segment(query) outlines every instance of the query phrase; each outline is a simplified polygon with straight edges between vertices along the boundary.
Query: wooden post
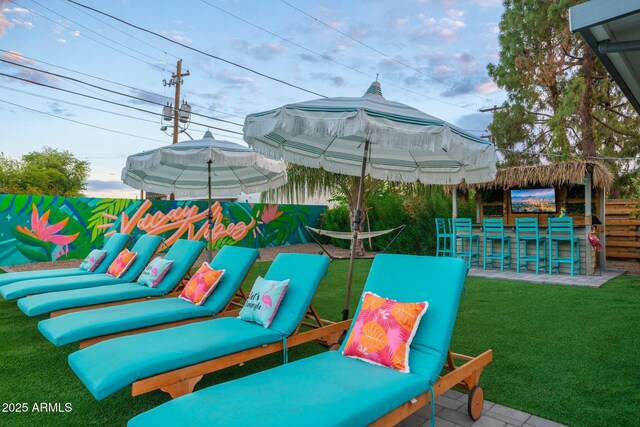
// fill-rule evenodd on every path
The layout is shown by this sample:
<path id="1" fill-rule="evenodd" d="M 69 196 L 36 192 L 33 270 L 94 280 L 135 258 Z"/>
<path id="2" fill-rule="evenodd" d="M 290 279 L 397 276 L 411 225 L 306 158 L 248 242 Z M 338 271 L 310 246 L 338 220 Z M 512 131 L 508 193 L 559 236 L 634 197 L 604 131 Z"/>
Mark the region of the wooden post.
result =
<path id="1" fill-rule="evenodd" d="M 591 172 L 587 172 L 585 176 L 585 208 L 584 212 L 585 230 L 584 236 L 585 246 L 585 275 L 593 275 L 592 254 L 592 248 L 588 238 L 592 223 L 592 200 L 591 196 L 592 190 Z"/>
<path id="2" fill-rule="evenodd" d="M 603 187 L 600 191 L 600 214 L 599 218 L 601 223 L 601 230 L 599 234 L 599 237 L 602 248 L 599 255 L 600 267 L 601 271 L 606 269 L 606 205 L 606 191 Z"/>
<path id="3" fill-rule="evenodd" d="M 454 219 L 457 218 L 458 214 L 457 199 L 457 187 L 458 186 L 454 187 L 452 194 L 452 216 Z"/>
<path id="4" fill-rule="evenodd" d="M 458 216 L 457 197 L 457 186 L 453 188 L 452 197 L 452 226 L 451 228 L 452 238 L 451 242 L 452 256 L 455 257 L 457 252 L 457 243 L 455 225 L 455 220 Z"/>

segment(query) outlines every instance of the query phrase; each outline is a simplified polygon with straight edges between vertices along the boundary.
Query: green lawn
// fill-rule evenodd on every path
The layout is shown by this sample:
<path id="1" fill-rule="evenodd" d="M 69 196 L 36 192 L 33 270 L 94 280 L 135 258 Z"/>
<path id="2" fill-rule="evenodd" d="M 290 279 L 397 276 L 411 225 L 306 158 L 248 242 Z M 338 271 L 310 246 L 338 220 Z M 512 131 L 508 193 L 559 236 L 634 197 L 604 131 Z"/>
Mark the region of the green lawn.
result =
<path id="1" fill-rule="evenodd" d="M 482 375 L 481 382 L 487 399 L 572 426 L 633 426 L 640 420 L 639 360 L 636 354 L 640 346 L 640 276 L 621 276 L 599 289 L 530 284 L 475 278 L 467 279 L 467 292 L 461 305 L 452 345 L 454 351 L 474 355 L 491 347 L 494 351 L 494 362 Z M 27 402 L 30 414 L 0 413 L 0 426 L 124 425 L 133 416 L 168 400 L 168 396 L 159 391 L 133 398 L 127 388 L 102 401 L 95 401 L 67 365 L 66 358 L 76 347 L 56 348 L 40 335 L 36 327 L 38 319 L 26 318 L 13 302 L 0 300 L 0 400 L 1 404 Z M 338 321 L 343 304 L 344 284 L 348 261 L 334 261 L 313 303 L 324 317 Z M 196 388 L 201 388 L 281 364 L 282 356 L 277 354 L 205 377 Z M 73 409 L 70 413 L 33 413 L 33 404 L 38 402 L 70 403 Z M 371 263 L 368 259 L 356 262 L 354 296 L 359 294 Z M 289 359 L 294 360 L 325 350 L 316 343 L 292 349 Z M 268 263 L 254 267 L 250 280 L 266 271 Z"/>

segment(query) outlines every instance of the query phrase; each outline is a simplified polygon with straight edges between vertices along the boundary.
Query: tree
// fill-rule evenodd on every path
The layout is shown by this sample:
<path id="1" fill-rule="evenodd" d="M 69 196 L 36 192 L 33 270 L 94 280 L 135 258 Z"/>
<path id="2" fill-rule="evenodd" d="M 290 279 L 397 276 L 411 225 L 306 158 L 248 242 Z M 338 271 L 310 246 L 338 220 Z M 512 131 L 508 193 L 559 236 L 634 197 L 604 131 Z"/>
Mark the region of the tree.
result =
<path id="1" fill-rule="evenodd" d="M 20 184 L 21 165 L 19 161 L 7 157 L 0 153 L 0 193 L 14 193 L 19 192 Z"/>
<path id="2" fill-rule="evenodd" d="M 44 147 L 42 151 L 34 151 L 22 156 L 21 161 L 13 160 L 0 153 L 0 192 L 9 193 L 20 193 L 38 195 L 76 196 L 80 196 L 85 188 L 85 182 L 90 171 L 89 162 L 80 160 L 74 157 L 72 153 L 66 150 L 60 150 L 48 147 Z"/>
<path id="3" fill-rule="evenodd" d="M 347 207 L 349 212 L 349 223 L 353 224 L 357 203 L 357 197 L 360 178 L 328 172 L 322 169 L 310 168 L 289 163 L 287 167 L 288 183 L 265 194 L 264 201 L 284 200 L 291 203 L 304 202 L 307 197 L 330 194 L 333 200 Z M 420 183 L 403 183 L 378 180 L 367 176 L 365 180 L 362 204 L 363 217 L 360 226 L 360 231 L 364 230 L 369 218 L 370 204 L 376 203 L 377 199 L 383 198 L 390 193 L 395 193 L 402 196 L 403 201 L 406 195 L 416 200 L 420 199 L 424 202 L 435 206 L 443 200 L 443 189 L 439 186 L 424 185 Z M 364 242 L 359 238 L 356 244 L 356 252 L 359 256 L 364 255 Z M 403 215 L 400 211 L 397 215 Z"/>
<path id="4" fill-rule="evenodd" d="M 303 201 L 310 196 L 329 193 L 333 199 L 345 204 L 349 210 L 351 224 L 355 216 L 359 181 L 359 177 L 343 175 L 326 171 L 322 169 L 310 168 L 289 163 L 287 167 L 287 183 L 283 186 L 271 191 L 267 198 L 282 198 L 290 202 L 296 202 Z M 367 212 L 366 200 L 371 193 L 381 186 L 385 182 L 367 177 L 365 181 L 364 194 L 362 202 L 363 220 L 360 225 L 361 232 L 366 222 Z M 364 255 L 364 246 L 362 240 L 358 239 L 356 249 L 358 255 Z"/>
<path id="5" fill-rule="evenodd" d="M 570 32 L 568 24 L 568 9 L 582 0 L 505 0 L 499 39 L 501 47 L 499 63 L 487 66 L 489 73 L 498 85 L 508 91 L 508 99 L 495 114 L 490 130 L 509 165 L 539 162 L 539 156 L 526 156 L 521 152 L 546 153 L 555 161 L 577 156 L 584 158 L 605 157 L 635 157 L 640 150 L 640 121 L 637 114 L 591 50 L 580 37 Z M 617 176 L 616 188 L 625 191 L 630 187 L 630 177 L 637 172 L 637 162 L 616 162 L 609 159 L 609 164 Z"/>

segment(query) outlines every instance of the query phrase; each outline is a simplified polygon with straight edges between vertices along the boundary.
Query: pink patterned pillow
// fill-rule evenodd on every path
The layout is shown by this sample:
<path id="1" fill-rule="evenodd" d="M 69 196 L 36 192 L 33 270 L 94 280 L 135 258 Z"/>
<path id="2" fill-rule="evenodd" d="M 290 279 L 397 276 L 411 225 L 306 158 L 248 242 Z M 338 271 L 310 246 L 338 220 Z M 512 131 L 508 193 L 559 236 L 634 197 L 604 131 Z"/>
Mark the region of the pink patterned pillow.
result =
<path id="1" fill-rule="evenodd" d="M 190 279 L 184 289 L 179 296 L 179 298 L 190 302 L 196 305 L 202 305 L 213 291 L 224 274 L 225 270 L 216 270 L 211 268 L 208 263 L 204 262 L 202 265 Z"/>
<path id="2" fill-rule="evenodd" d="M 126 272 L 133 263 L 137 255 L 137 252 L 131 252 L 127 249 L 122 250 L 116 258 L 109 267 L 106 274 L 119 278 Z"/>
<path id="3" fill-rule="evenodd" d="M 410 372 L 409 365 L 409 353 L 410 345 L 417 330 L 421 319 L 428 307 L 428 302 L 410 303 L 403 303 L 381 297 L 370 292 L 365 292 L 360 310 L 353 327 L 349 334 L 342 354 L 351 357 L 373 364 L 391 368 L 406 373 Z"/>

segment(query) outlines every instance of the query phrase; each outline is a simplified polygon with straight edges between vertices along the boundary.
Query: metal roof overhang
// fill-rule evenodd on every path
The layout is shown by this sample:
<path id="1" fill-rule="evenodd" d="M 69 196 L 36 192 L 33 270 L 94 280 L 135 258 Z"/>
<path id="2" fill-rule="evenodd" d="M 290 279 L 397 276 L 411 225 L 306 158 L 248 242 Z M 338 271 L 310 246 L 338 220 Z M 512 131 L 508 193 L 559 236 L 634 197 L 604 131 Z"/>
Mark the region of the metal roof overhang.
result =
<path id="1" fill-rule="evenodd" d="M 640 0 L 593 0 L 569 8 L 570 28 L 572 32 L 579 32 L 606 68 L 638 113 L 640 113 Z"/>

